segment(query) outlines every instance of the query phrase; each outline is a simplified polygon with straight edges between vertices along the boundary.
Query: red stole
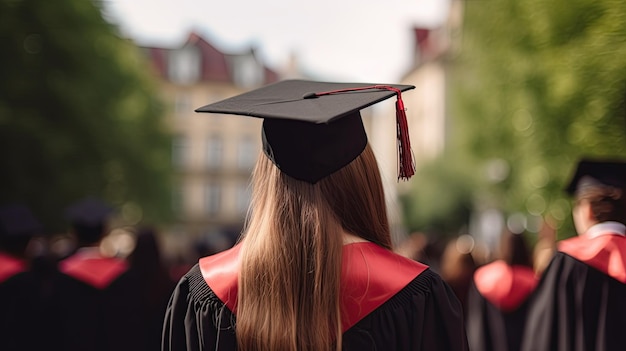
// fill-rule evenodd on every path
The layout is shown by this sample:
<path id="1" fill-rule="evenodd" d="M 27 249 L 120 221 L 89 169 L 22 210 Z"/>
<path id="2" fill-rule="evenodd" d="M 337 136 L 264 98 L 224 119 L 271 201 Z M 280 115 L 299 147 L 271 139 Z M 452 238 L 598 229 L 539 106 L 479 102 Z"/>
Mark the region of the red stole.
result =
<path id="1" fill-rule="evenodd" d="M 396 254 L 375 244 L 366 242 L 343 245 L 342 273 L 341 282 L 342 328 L 344 332 L 391 298 L 425 270 L 428 266 Z M 199 260 L 199 266 L 205 280 L 220 300 L 235 314 L 237 305 L 237 291 L 240 244 L 231 249 Z"/>
<path id="2" fill-rule="evenodd" d="M 523 266 L 510 266 L 502 260 L 497 260 L 477 269 L 474 275 L 474 282 L 477 289 L 482 296 L 488 301 L 502 310 L 507 312 L 512 311 L 519 307 L 536 287 L 538 280 L 531 268 Z"/>
<path id="3" fill-rule="evenodd" d="M 27 267 L 26 262 L 17 258 L 11 256 L 0 252 L 0 283 L 4 282 L 15 275 L 20 273 L 26 271 Z"/>
<path id="4" fill-rule="evenodd" d="M 563 240 L 558 243 L 558 251 L 565 253 L 581 261 L 615 279 L 626 284 L 626 236 L 617 234 L 606 234 L 591 238 L 584 235 Z"/>
<path id="5" fill-rule="evenodd" d="M 94 287 L 98 289 L 104 289 L 123 273 L 128 269 L 128 263 L 123 259 L 101 256 L 92 251 L 88 252 L 79 252 L 65 259 L 59 263 L 59 270 L 65 274 Z"/>

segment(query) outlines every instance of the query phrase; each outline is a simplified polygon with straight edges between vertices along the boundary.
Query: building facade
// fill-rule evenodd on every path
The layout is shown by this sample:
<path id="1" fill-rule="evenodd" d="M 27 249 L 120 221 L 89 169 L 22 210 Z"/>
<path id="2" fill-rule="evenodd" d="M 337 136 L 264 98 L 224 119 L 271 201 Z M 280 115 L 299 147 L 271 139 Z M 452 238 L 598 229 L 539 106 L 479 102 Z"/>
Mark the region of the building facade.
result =
<path id="1" fill-rule="evenodd" d="M 461 0 L 451 0 L 447 20 L 439 26 L 432 28 L 415 27 L 411 29 L 413 41 L 412 65 L 400 80 L 402 84 L 414 85 L 416 88 L 403 94 L 414 162 L 417 170 L 423 165 L 441 155 L 445 150 L 449 134 L 449 119 L 447 105 L 449 89 L 448 82 L 452 61 L 459 48 L 463 7 Z M 399 200 L 401 196 L 407 193 L 412 185 L 412 181 L 397 181 L 398 167 L 398 153 L 395 133 L 396 123 L 395 118 L 388 118 L 395 115 L 395 104 L 381 104 L 382 109 L 376 111 L 376 116 L 371 122 L 370 142 L 377 153 L 383 177 L 394 238 L 396 242 L 403 240 L 406 234 L 403 222 L 404 215 Z"/>
<path id="2" fill-rule="evenodd" d="M 196 33 L 191 33 L 185 42 L 176 48 L 142 47 L 152 64 L 160 85 L 161 94 L 167 108 L 166 119 L 173 134 L 171 157 L 174 174 L 172 205 L 176 220 L 163 238 L 168 242 L 165 246 L 184 255 L 188 254 L 187 250 L 203 242 L 212 246 L 228 245 L 241 231 L 250 200 L 251 194 L 249 183 L 251 172 L 260 149 L 260 130 L 261 120 L 235 116 L 194 113 L 195 108 L 227 98 L 278 80 L 278 74 L 265 66 L 259 59 L 253 48 L 236 53 L 224 53 Z"/>

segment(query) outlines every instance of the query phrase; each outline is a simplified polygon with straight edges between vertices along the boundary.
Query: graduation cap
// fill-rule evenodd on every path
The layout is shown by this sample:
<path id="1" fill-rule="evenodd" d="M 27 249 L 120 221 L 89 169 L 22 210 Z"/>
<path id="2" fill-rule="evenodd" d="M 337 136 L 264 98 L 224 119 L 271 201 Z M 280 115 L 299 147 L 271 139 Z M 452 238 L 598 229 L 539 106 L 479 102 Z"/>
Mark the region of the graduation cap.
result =
<path id="1" fill-rule="evenodd" d="M 98 198 L 88 197 L 76 202 L 67 208 L 65 212 L 66 218 L 72 225 L 88 227 L 98 226 L 104 223 L 113 212 L 113 208 Z"/>
<path id="2" fill-rule="evenodd" d="M 572 195 L 583 186 L 590 185 L 595 185 L 610 186 L 622 189 L 626 189 L 626 161 L 618 160 L 600 160 L 582 159 L 578 164 L 575 173 L 566 189 L 567 192 Z"/>
<path id="3" fill-rule="evenodd" d="M 30 210 L 26 206 L 18 204 L 12 204 L 10 205 L 6 205 L 0 208 L 0 237 L 7 238 L 30 237 L 40 233 L 43 229 L 43 227 Z"/>
<path id="4" fill-rule="evenodd" d="M 335 83 L 300 80 L 286 80 L 198 108 L 195 112 L 203 112 L 240 115 L 263 118 L 262 137 L 263 149 L 268 158 L 283 172 L 290 176 L 313 184 L 347 165 L 360 155 L 367 143 L 367 137 L 359 111 L 396 95 L 396 113 L 399 156 L 399 178 L 409 179 L 414 171 L 406 118 L 401 93 L 415 87 L 411 85 L 393 85 L 354 83 Z"/>

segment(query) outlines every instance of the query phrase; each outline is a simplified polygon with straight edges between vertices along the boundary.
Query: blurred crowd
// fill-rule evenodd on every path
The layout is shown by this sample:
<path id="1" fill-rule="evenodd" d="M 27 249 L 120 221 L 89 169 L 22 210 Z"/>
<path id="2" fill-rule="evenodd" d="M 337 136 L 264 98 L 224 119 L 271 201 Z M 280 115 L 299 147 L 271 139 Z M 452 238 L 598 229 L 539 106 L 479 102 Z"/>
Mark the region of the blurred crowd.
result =
<path id="1" fill-rule="evenodd" d="M 534 342 L 543 346 L 565 345 L 563 350 L 582 350 L 595 349 L 612 350 L 618 348 L 619 334 L 612 328 L 621 324 L 626 314 L 621 292 L 626 289 L 626 200 L 623 195 L 626 163 L 593 163 L 589 167 L 583 162 L 568 191 L 574 198 L 573 216 L 578 236 L 557 242 L 555 226 L 547 219 L 536 233 L 506 231 L 500 235 L 498 245 L 491 247 L 467 234 L 449 238 L 414 232 L 393 248 L 396 253 L 427 265 L 447 283 L 461 303 L 470 350 L 534 350 Z M 69 207 L 66 212 L 69 225 L 67 235 L 52 239 L 43 235 L 42 226 L 26 206 L 11 204 L 0 207 L 0 350 L 160 350 L 164 315 L 176 284 L 201 258 L 230 248 L 237 239 L 221 241 L 219 246 L 213 246 L 207 241 L 197 242 L 189 251 L 191 255 L 168 261 L 163 254 L 160 234 L 155 227 L 145 225 L 113 229 L 108 226 L 113 209 L 100 199 L 86 198 Z"/>
<path id="2" fill-rule="evenodd" d="M 544 222 L 540 233 L 516 233 L 508 231 L 502 233 L 497 247 L 490 247 L 483 242 L 478 241 L 471 235 L 465 234 L 445 240 L 435 240 L 430 236 L 419 232 L 413 233 L 397 247 L 396 251 L 402 255 L 427 264 L 439 274 L 448 283 L 463 306 L 464 318 L 471 350 L 520 350 L 527 313 L 528 300 L 555 251 L 556 245 L 556 231 L 549 223 Z M 537 237 L 536 243 L 529 242 L 531 237 Z"/>
<path id="3" fill-rule="evenodd" d="M 0 332 L 0 348 L 4 350 L 33 350 L 43 348 L 58 350 L 142 350 L 160 350 L 162 324 L 168 300 L 177 281 L 202 257 L 210 255 L 232 246 L 236 238 L 214 247 L 206 240 L 196 242 L 190 247 L 186 256 L 165 257 L 159 231 L 154 227 L 145 225 L 133 227 L 111 228 L 107 225 L 114 210 L 100 199 L 86 198 L 68 208 L 67 215 L 69 226 L 67 234 L 51 238 L 44 236 L 41 225 L 26 207 L 19 205 L 4 206 L 0 210 L 1 239 L 0 244 L 0 301 L 4 310 Z M 479 268 L 497 260 L 523 265 L 540 275 L 555 248 L 555 231 L 546 223 L 532 253 L 522 234 L 507 233 L 498 250 L 490 250 L 467 234 L 446 240 L 421 233 L 412 233 L 394 249 L 397 253 L 428 265 L 448 283 L 462 304 L 467 320 L 471 307 L 469 303 L 475 286 L 474 277 Z M 44 334 L 46 338 L 32 338 L 34 329 Z"/>
<path id="4" fill-rule="evenodd" d="M 164 315 L 168 300 L 176 283 L 199 259 L 220 250 L 204 240 L 189 247 L 188 254 L 169 258 L 164 255 L 160 233 L 156 227 L 147 225 L 112 229 L 109 225 L 114 209 L 99 198 L 85 198 L 68 207 L 66 214 L 68 226 L 66 234 L 52 236 L 45 235 L 42 225 L 27 207 L 20 204 L 10 204 L 0 207 L 0 312 L 0 350 L 159 350 Z"/>

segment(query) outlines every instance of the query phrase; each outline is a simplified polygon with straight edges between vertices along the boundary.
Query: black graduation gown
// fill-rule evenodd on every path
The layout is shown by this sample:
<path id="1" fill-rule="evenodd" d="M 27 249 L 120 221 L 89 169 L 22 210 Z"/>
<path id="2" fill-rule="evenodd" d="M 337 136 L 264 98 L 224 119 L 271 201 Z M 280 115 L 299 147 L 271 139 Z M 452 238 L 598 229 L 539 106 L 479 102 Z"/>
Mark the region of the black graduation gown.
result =
<path id="1" fill-rule="evenodd" d="M 599 351 L 626 350 L 624 340 L 626 321 L 626 238 L 622 235 L 603 235 L 595 238 L 577 237 L 565 240 L 560 243 L 558 251 L 545 271 L 533 298 L 533 303 L 530 308 L 522 347 L 523 351 L 575 351 L 592 350 Z"/>
<path id="2" fill-rule="evenodd" d="M 71 257 L 59 263 L 59 271 L 54 280 L 54 311 L 58 322 L 54 325 L 56 337 L 52 344 L 52 349 L 68 351 L 107 351 L 140 350 L 141 345 L 139 289 L 123 260 L 92 257 L 85 260 L 77 259 L 67 261 L 77 257 Z M 72 262 L 70 270 L 63 263 Z"/>
<path id="3" fill-rule="evenodd" d="M 416 276 L 412 276 L 397 290 L 390 292 L 388 299 L 366 315 L 355 318 L 343 316 L 344 321 L 353 318 L 351 326 L 344 326 L 343 349 L 364 351 L 371 350 L 467 350 L 467 342 L 463 322 L 463 312 L 460 303 L 448 285 L 434 272 L 424 265 Z M 229 306 L 232 301 L 224 302 L 207 283 L 207 273 L 202 271 L 203 261 L 194 266 L 179 282 L 169 302 L 164 325 L 162 351 L 236 350 L 237 344 L 234 330 L 236 317 Z M 419 263 L 394 254 L 371 243 L 358 243 L 353 245 L 385 251 L 387 257 L 368 256 L 366 260 L 369 267 L 375 267 L 386 259 L 399 260 L 410 265 Z M 233 260 L 219 262 L 218 271 L 232 265 Z M 344 247 L 344 267 L 354 267 L 354 262 L 346 263 L 346 252 Z M 377 275 L 376 279 L 386 280 L 386 276 Z M 395 271 L 387 271 L 387 276 L 393 276 Z M 236 274 L 226 278 L 236 280 Z M 390 281 L 388 285 L 393 286 L 395 282 Z M 346 280 L 342 274 L 342 283 Z"/>
<path id="4" fill-rule="evenodd" d="M 529 267 L 519 266 L 509 266 L 503 261 L 496 261 L 478 269 L 471 284 L 468 295 L 468 311 L 466 325 L 470 351 L 519 351 L 524 330 L 529 302 L 529 297 L 536 287 L 537 280 L 533 271 Z"/>
<path id="5" fill-rule="evenodd" d="M 48 314 L 44 312 L 45 306 L 43 302 L 41 277 L 30 269 L 25 261 L 0 253 L 0 350 L 7 351 L 17 350 L 21 351 L 40 350 L 44 349 L 46 336 L 45 322 Z M 33 338 L 33 330 L 38 330 L 38 336 Z"/>

